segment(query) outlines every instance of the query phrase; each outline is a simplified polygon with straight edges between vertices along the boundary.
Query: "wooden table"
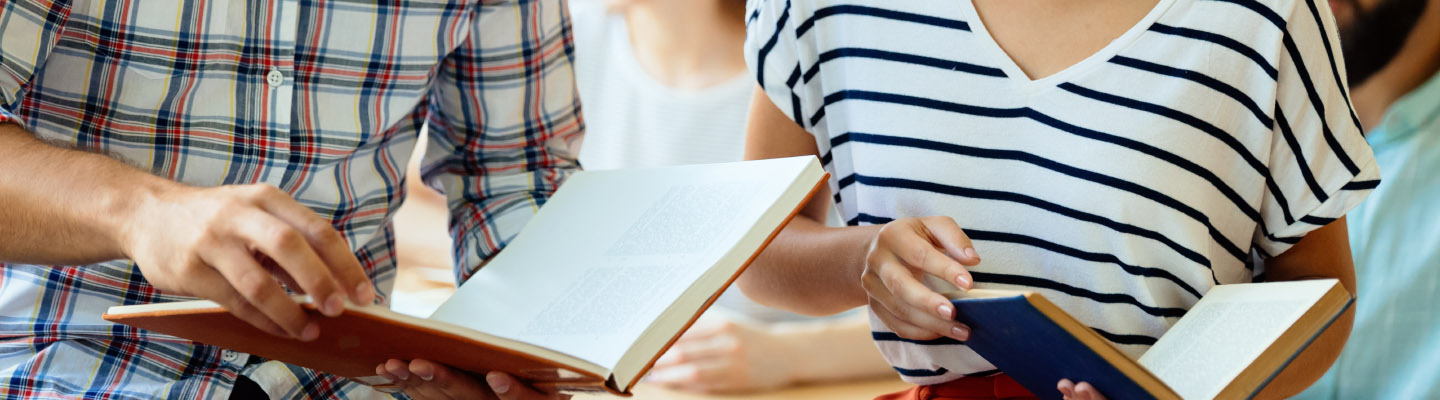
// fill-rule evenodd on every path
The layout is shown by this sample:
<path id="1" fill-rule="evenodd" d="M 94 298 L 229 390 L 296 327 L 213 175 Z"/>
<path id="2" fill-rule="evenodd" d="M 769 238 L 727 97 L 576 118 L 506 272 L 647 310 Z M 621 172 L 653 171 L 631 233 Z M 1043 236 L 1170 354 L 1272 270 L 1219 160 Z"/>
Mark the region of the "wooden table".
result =
<path id="1" fill-rule="evenodd" d="M 735 395 L 708 395 L 668 390 L 663 388 L 639 383 L 633 390 L 635 400 L 869 400 L 881 394 L 899 391 L 913 386 L 896 377 L 883 379 L 847 383 L 804 386 L 764 393 Z M 575 396 L 573 400 L 616 400 L 621 398 L 612 396 L 594 395 Z"/>

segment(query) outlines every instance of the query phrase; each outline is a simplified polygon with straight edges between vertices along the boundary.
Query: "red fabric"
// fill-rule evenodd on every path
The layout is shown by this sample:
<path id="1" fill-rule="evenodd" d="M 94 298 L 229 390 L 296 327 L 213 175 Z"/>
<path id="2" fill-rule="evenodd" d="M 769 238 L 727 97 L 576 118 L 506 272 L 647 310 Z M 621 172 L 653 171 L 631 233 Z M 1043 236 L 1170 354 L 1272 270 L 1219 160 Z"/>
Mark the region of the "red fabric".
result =
<path id="1" fill-rule="evenodd" d="M 874 400 L 987 400 L 1010 399 L 1038 399 L 1013 379 L 1004 374 L 983 377 L 967 377 L 935 385 L 918 386 L 907 390 L 878 396 Z"/>

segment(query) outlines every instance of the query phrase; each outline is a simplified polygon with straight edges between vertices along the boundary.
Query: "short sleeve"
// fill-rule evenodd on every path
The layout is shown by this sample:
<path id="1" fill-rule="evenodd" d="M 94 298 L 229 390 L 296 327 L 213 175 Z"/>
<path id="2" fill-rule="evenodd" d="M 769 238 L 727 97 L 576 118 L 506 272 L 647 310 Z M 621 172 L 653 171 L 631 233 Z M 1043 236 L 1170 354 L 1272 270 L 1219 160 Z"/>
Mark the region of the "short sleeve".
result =
<path id="1" fill-rule="evenodd" d="M 755 76 L 758 84 L 773 103 L 800 126 L 808 130 L 812 127 L 808 120 L 812 94 L 809 92 L 802 64 L 811 65 L 815 63 L 802 63 L 811 52 L 811 46 L 806 46 L 801 35 L 814 34 L 807 29 L 802 31 L 799 25 L 810 21 L 804 21 L 798 6 L 804 6 L 804 1 L 794 2 L 790 0 L 748 0 L 747 12 L 745 56 L 748 67 Z"/>
<path id="2" fill-rule="evenodd" d="M 468 36 L 442 63 L 432 83 L 429 105 L 428 136 L 430 140 L 421 170 L 426 183 L 444 190 L 450 210 L 450 232 L 453 239 L 457 283 L 465 280 L 513 239 L 570 174 L 579 169 L 575 156 L 584 128 L 573 72 L 573 45 L 568 11 L 563 0 L 511 0 L 482 3 L 474 19 L 467 24 Z"/>
<path id="3" fill-rule="evenodd" d="M 70 14 L 70 3 L 66 1 L 16 1 L 0 2 L 0 122 L 16 120 L 15 107 L 22 96 L 22 92 L 45 61 L 59 39 Z"/>
<path id="4" fill-rule="evenodd" d="M 1379 183 L 1379 171 L 1349 99 L 1338 36 L 1327 2 L 1312 0 L 1296 0 L 1289 10 L 1279 59 L 1274 124 L 1269 162 L 1270 184 L 1261 208 L 1262 221 L 1254 236 L 1254 244 L 1266 257 L 1281 254 L 1311 231 L 1338 219 L 1364 199 Z"/>

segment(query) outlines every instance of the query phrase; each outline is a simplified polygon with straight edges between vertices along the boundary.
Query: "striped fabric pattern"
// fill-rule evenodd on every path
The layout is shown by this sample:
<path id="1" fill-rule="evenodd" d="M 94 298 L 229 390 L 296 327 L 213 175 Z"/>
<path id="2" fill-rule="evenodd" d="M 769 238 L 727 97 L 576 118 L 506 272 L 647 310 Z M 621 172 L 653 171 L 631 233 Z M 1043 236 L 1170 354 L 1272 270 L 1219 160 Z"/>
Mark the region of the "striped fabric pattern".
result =
<path id="1" fill-rule="evenodd" d="M 576 165 L 574 152 L 582 127 L 571 67 L 573 49 L 565 3 L 551 0 L 371 2 L 346 0 L 206 1 L 0 0 L 0 122 L 16 122 L 46 141 L 113 156 L 160 176 L 196 186 L 261 183 L 278 187 L 329 220 L 343 234 L 384 297 L 393 285 L 395 263 L 390 215 L 403 199 L 403 173 L 422 124 L 429 123 L 430 142 L 423 168 L 425 181 L 447 193 L 458 278 L 462 280 L 513 236 Z M 109 306 L 183 300 L 157 292 L 128 260 L 84 266 L 0 265 L 0 398 L 225 398 L 238 374 L 250 376 L 278 398 L 367 397 L 377 393 L 341 378 L 271 362 L 247 365 L 245 355 L 108 323 L 99 317 Z"/>
<path id="2" fill-rule="evenodd" d="M 1337 219 L 1379 184 L 1378 171 L 1349 103 L 1333 20 L 1326 3 L 1313 0 L 1162 0 L 1134 27 L 1091 57 L 1050 76 L 1030 80 L 993 41 L 970 2 L 892 2 L 873 0 L 750 0 L 746 58 L 769 99 L 816 138 L 838 207 L 850 225 L 882 224 L 901 217 L 952 216 L 973 240 L 983 262 L 971 269 L 978 287 L 1033 290 L 1049 298 L 1128 354 L 1140 355 L 1214 285 L 1248 282 L 1263 273 L 1263 260 L 1285 251 L 1308 232 Z M 926 385 L 995 371 L 994 367 L 954 340 L 913 341 L 898 337 L 871 315 L 875 341 L 897 371 L 908 381 Z"/>

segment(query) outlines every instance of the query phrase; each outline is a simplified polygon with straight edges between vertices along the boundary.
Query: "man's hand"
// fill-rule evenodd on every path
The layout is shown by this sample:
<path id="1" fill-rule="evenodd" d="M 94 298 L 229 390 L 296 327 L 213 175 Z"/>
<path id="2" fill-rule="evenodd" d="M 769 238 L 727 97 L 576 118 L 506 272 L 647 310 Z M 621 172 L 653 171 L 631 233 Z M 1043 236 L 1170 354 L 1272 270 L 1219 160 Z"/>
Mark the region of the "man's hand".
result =
<path id="1" fill-rule="evenodd" d="M 284 280 L 289 287 L 311 295 L 324 315 L 337 316 L 343 311 L 345 298 L 357 304 L 371 304 L 375 298 L 373 287 L 344 238 L 325 220 L 278 189 L 264 185 L 228 186 L 213 188 L 195 188 L 177 184 L 146 197 L 120 232 L 119 242 L 126 256 L 136 262 L 147 281 L 163 292 L 211 299 L 238 317 L 269 333 L 309 341 L 319 336 L 319 328 L 287 294 L 275 279 Z"/>
<path id="2" fill-rule="evenodd" d="M 755 391 L 776 389 L 793 383 L 790 361 L 795 347 L 777 332 L 750 324 L 708 316 L 714 314 L 706 314 L 657 360 L 645 382 L 695 392 L 710 393 Z"/>
<path id="3" fill-rule="evenodd" d="M 311 295 L 328 316 L 341 312 L 345 297 L 360 305 L 374 302 L 374 288 L 345 241 L 327 221 L 276 188 L 260 185 L 195 188 L 161 178 L 106 156 L 52 146 L 12 123 L 0 123 L 0 192 L 0 261 L 48 265 L 82 265 L 122 258 L 134 259 L 147 281 L 163 292 L 211 299 L 250 324 L 277 335 L 313 340 L 318 334 L 318 326 L 310 324 L 302 310 L 275 281 L 276 277 Z"/>
<path id="4" fill-rule="evenodd" d="M 488 399 L 511 400 L 563 400 L 571 398 L 567 395 L 542 392 L 524 385 L 507 374 L 496 372 L 492 372 L 487 375 L 484 383 L 464 373 L 436 363 L 425 360 L 415 360 L 408 362 L 392 359 L 376 367 L 376 374 L 392 381 L 409 396 L 417 400 L 438 399 Z"/>
<path id="5" fill-rule="evenodd" d="M 954 320 L 954 309 L 949 300 L 923 284 L 922 278 L 926 274 L 933 275 L 964 289 L 972 288 L 973 279 L 965 266 L 975 266 L 981 261 L 970 240 L 950 217 L 900 218 L 884 225 L 871 244 L 860 284 L 868 294 L 870 308 L 883 323 L 898 335 L 907 339 L 928 340 L 944 336 L 960 340 L 968 339 L 970 329 Z"/>

